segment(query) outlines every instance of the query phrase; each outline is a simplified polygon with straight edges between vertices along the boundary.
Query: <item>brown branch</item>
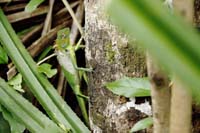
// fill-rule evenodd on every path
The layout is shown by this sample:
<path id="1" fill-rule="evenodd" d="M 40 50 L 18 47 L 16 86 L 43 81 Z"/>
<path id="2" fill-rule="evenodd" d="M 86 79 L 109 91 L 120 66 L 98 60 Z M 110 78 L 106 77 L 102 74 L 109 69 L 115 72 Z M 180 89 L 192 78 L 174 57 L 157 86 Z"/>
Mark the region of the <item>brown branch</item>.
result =
<path id="1" fill-rule="evenodd" d="M 51 29 L 52 21 L 52 16 L 54 1 L 56 0 L 49 0 L 49 10 L 46 17 L 44 24 L 44 27 L 42 32 L 42 36 L 46 35 L 49 31 Z"/>
<path id="2" fill-rule="evenodd" d="M 12 14 L 7 16 L 8 19 L 10 23 L 14 23 L 20 21 L 30 18 L 37 16 L 39 16 L 47 13 L 49 9 L 49 7 L 47 6 L 42 6 L 36 9 L 36 10 L 31 13 L 23 11 Z"/>
<path id="3" fill-rule="evenodd" d="M 70 42 L 71 44 L 75 44 L 75 42 L 79 33 L 78 27 L 77 26 L 75 22 L 76 21 L 73 21 L 70 34 Z M 77 9 L 76 14 L 75 14 L 77 19 L 80 25 L 82 23 L 84 11 L 84 7 L 83 3 L 80 3 Z"/>
<path id="4" fill-rule="evenodd" d="M 38 33 L 42 30 L 43 24 L 44 23 L 41 24 L 37 26 L 32 30 L 25 35 L 21 38 L 23 44 L 25 44 L 29 41 L 33 39 L 31 38 L 36 34 L 40 34 Z"/>
<path id="5" fill-rule="evenodd" d="M 12 1 L 13 2 L 26 2 L 28 0 L 0 0 L 0 3 L 8 3 Z"/>
<path id="6" fill-rule="evenodd" d="M 20 4 L 16 4 L 11 6 L 7 6 L 3 7 L 3 9 L 5 13 L 8 12 L 14 12 L 19 11 L 24 9 L 27 4 L 26 3 L 22 3 Z"/>

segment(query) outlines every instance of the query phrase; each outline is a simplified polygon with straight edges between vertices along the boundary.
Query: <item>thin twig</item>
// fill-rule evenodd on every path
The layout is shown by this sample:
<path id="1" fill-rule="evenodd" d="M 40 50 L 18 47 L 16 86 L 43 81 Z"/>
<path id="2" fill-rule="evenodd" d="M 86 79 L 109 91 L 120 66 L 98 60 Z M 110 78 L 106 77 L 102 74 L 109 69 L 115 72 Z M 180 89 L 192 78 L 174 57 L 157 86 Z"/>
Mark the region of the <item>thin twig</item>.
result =
<path id="1" fill-rule="evenodd" d="M 51 29 L 52 21 L 52 14 L 54 2 L 56 0 L 49 0 L 49 10 L 46 17 L 43 30 L 42 32 L 42 36 L 46 35 L 49 31 Z"/>
<path id="2" fill-rule="evenodd" d="M 30 18 L 44 14 L 46 14 L 48 12 L 49 8 L 48 6 L 43 6 L 36 9 L 36 10 L 31 13 L 26 12 L 24 11 L 15 13 L 7 16 L 8 19 L 10 23 L 14 23 L 20 21 Z"/>
<path id="3" fill-rule="evenodd" d="M 67 13 L 68 11 L 66 7 L 65 7 L 61 9 L 55 14 L 55 19 L 59 19 L 59 17 L 61 17 Z M 73 8 L 77 6 L 80 2 L 81 1 L 76 1 L 71 3 L 70 2 L 70 7 Z"/>
<path id="4" fill-rule="evenodd" d="M 77 26 L 82 36 L 83 32 L 82 27 L 79 23 L 74 12 L 70 6 L 67 0 L 62 0 L 63 3 L 69 12 Z"/>
<path id="5" fill-rule="evenodd" d="M 71 27 L 70 36 L 70 43 L 74 45 L 75 45 L 75 43 L 79 33 L 77 28 L 78 28 L 75 21 L 74 20 Z M 83 3 L 81 2 L 78 7 L 76 11 L 76 17 L 79 24 L 81 24 L 83 20 L 84 8 Z"/>
<path id="6" fill-rule="evenodd" d="M 58 54 L 54 53 L 46 57 L 37 63 L 38 66 L 46 61 L 51 58 L 57 55 Z"/>

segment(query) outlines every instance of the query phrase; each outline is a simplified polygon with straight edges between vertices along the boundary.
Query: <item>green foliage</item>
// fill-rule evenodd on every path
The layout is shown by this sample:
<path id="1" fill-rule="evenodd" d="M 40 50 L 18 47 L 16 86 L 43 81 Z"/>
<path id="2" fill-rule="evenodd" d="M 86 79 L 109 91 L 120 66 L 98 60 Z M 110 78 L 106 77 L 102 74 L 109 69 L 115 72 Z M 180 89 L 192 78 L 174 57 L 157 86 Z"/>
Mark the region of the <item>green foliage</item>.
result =
<path id="1" fill-rule="evenodd" d="M 0 110 L 0 133 L 10 133 L 11 132 L 10 129 L 9 124 L 3 117 L 2 113 L 1 112 L 1 108 Z M 1 107 L 1 106 L 0 105 L 0 107 Z"/>
<path id="2" fill-rule="evenodd" d="M 38 71 L 41 73 L 43 73 L 49 78 L 53 77 L 57 72 L 57 69 L 51 69 L 52 66 L 51 65 L 47 63 L 44 63 L 38 66 Z"/>
<path id="3" fill-rule="evenodd" d="M 115 94 L 131 98 L 132 97 L 139 97 L 150 96 L 150 83 L 148 79 L 146 78 L 133 78 L 125 77 L 123 78 L 113 82 L 107 83 L 105 86 L 111 91 Z"/>
<path id="4" fill-rule="evenodd" d="M 0 46 L 0 64 L 7 64 L 8 62 L 8 58 L 7 54 L 1 45 Z"/>
<path id="5" fill-rule="evenodd" d="M 30 0 L 30 2 L 26 5 L 25 10 L 27 12 L 31 12 L 35 10 L 44 0 Z"/>
<path id="6" fill-rule="evenodd" d="M 174 15 L 167 10 L 166 11 L 164 7 L 160 0 L 154 0 L 150 2 L 147 0 L 113 0 L 110 5 L 110 9 L 109 7 L 108 10 L 112 17 L 112 21 L 122 27 L 122 29 L 132 37 L 136 38 L 150 53 L 152 55 L 157 58 L 158 62 L 164 65 L 168 71 L 181 79 L 183 83 L 184 83 L 191 87 L 189 88 L 200 102 L 200 90 L 199 92 L 200 84 L 199 80 L 200 74 L 200 51 L 199 53 L 200 45 L 199 46 L 200 39 L 198 33 L 193 29 L 191 24 L 186 24 L 184 20 L 179 17 Z"/>
<path id="7" fill-rule="evenodd" d="M 24 129 L 25 131 L 25 126 L 18 121 L 6 108 L 2 107 L 2 113 L 5 120 L 7 120 L 10 126 L 11 133 L 23 133 Z"/>
<path id="8" fill-rule="evenodd" d="M 12 78 L 8 81 L 9 86 L 10 85 L 16 90 L 20 92 L 24 93 L 24 90 L 22 88 L 22 75 L 20 74 L 18 74 Z"/>
<path id="9" fill-rule="evenodd" d="M 133 132 L 137 132 L 137 131 L 145 129 L 153 125 L 153 118 L 151 117 L 147 117 L 149 118 L 145 118 L 139 121 L 134 125 L 130 131 L 132 133 Z"/>
<path id="10" fill-rule="evenodd" d="M 61 129 L 57 127 L 57 125 L 43 114 L 35 107 L 18 93 L 12 88 L 1 78 L 0 79 L 0 104 L 4 107 L 0 107 L 3 112 L 4 118 L 6 118 L 9 122 L 11 126 L 13 131 L 16 130 L 22 130 L 22 127 L 15 123 L 14 120 L 14 119 L 25 125 L 25 126 L 29 131 L 34 132 L 38 132 L 59 133 L 63 131 Z M 6 110 L 5 112 L 4 106 L 9 112 L 9 114 Z M 11 112 L 12 118 L 10 115 Z"/>
<path id="11" fill-rule="evenodd" d="M 37 66 L 36 64 L 28 52 L 23 45 L 13 29 L 7 19 L 2 10 L 0 8 L 0 39 L 6 51 L 20 73 L 21 73 L 26 84 L 40 103 L 52 120 L 58 125 L 63 124 L 66 128 L 70 128 L 73 132 L 83 132 L 85 133 L 90 132 L 89 130 L 77 116 L 65 102 L 45 76 L 38 72 Z M 50 130 L 48 131 L 39 131 L 42 132 L 57 132 L 56 128 L 52 127 L 47 129 L 43 129 L 42 125 L 44 125 L 42 123 L 46 124 L 44 120 L 43 122 L 38 125 L 40 127 L 35 127 L 31 130 L 39 129 L 37 130 Z M 4 102 L 2 98 L 0 101 L 12 114 L 12 107 L 14 106 L 9 104 L 13 101 L 8 102 Z M 15 114 L 15 116 L 21 117 L 25 117 L 22 113 L 20 114 Z M 14 110 L 17 111 L 22 112 L 24 110 L 18 111 L 21 109 L 19 108 Z M 0 98 L 5 97 L 5 96 L 0 96 Z M 6 99 L 8 100 L 11 98 L 9 97 Z M 30 121 L 30 123 L 36 123 Z M 3 95 L 3 92 L 1 93 Z"/>

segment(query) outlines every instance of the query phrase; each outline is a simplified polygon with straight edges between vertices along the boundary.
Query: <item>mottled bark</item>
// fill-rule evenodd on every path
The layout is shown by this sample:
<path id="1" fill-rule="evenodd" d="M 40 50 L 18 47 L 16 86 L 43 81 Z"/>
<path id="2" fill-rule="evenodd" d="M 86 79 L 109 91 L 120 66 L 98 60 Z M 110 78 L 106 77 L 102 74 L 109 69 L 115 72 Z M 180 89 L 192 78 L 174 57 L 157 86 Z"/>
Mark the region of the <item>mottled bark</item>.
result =
<path id="1" fill-rule="evenodd" d="M 135 77 L 142 77 L 147 75 L 146 70 L 145 56 L 142 49 L 136 45 L 130 46 L 128 41 L 125 35 L 121 34 L 116 27 L 109 22 L 109 17 L 105 11 L 105 5 L 108 0 L 85 0 L 85 29 L 86 51 L 87 66 L 93 68 L 93 72 L 89 74 L 89 88 L 88 92 L 90 97 L 89 104 L 89 111 L 91 128 L 94 132 L 117 133 L 121 133 L 128 132 L 135 123 L 142 118 L 147 116 L 147 114 L 151 114 L 151 108 L 147 101 L 143 100 L 144 103 L 139 104 L 141 105 L 135 103 L 135 99 L 131 100 L 123 97 L 117 96 L 112 93 L 105 88 L 104 85 L 106 82 L 113 81 L 120 78 L 124 76 Z M 131 43 L 135 43 L 133 39 Z"/>
<path id="2" fill-rule="evenodd" d="M 151 94 L 153 110 L 153 117 L 154 125 L 153 129 L 154 133 L 169 133 L 169 127 L 170 109 L 171 91 L 171 90 L 169 86 L 169 80 L 167 76 L 160 68 L 157 64 L 149 54 L 147 54 L 147 61 L 148 71 L 148 75 L 150 79 L 152 87 L 151 90 Z"/>

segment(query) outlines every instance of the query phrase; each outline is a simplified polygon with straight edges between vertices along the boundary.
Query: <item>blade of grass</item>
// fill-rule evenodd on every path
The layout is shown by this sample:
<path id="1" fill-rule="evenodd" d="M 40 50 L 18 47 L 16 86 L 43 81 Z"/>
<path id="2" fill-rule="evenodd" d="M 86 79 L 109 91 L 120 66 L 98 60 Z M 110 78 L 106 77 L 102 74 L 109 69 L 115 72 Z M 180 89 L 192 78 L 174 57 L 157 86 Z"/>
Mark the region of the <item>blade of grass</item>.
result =
<path id="1" fill-rule="evenodd" d="M 58 128 L 57 125 L 50 120 L 36 108 L 18 93 L 12 88 L 1 78 L 0 79 L 0 103 L 11 112 L 12 116 L 13 115 L 21 122 L 32 132 L 46 132 L 57 133 L 61 132 L 61 129 Z"/>
<path id="2" fill-rule="evenodd" d="M 37 71 L 37 68 L 35 63 L 29 54 L 26 50 L 21 42 L 15 33 L 5 16 L 1 9 L 0 14 L 0 19 L 3 24 L 2 25 L 0 29 L 4 32 L 0 32 L 0 38 L 3 43 L 3 44 L 9 55 L 20 72 L 23 76 L 27 84 L 37 98 L 48 114 L 53 120 L 59 124 L 62 124 L 71 129 L 75 132 L 89 132 L 88 128 L 82 122 L 71 109 L 59 95 L 55 89 L 44 76 Z M 3 29 L 5 25 L 6 29 Z M 11 38 L 10 40 L 8 39 Z"/>
<path id="3" fill-rule="evenodd" d="M 64 121 L 63 117 L 60 112 L 52 102 L 52 101 L 41 85 L 38 80 L 34 75 L 27 64 L 26 63 L 23 59 L 23 58 L 18 51 L 16 47 L 12 47 L 13 43 L 6 31 L 3 27 L 2 23 L 0 21 L 0 28 L 2 32 L 1 31 L 0 36 L 1 40 L 6 46 L 5 50 L 6 49 L 8 53 L 11 58 L 16 66 L 22 75 L 23 75 L 24 79 L 29 87 L 31 88 L 32 91 L 35 96 L 39 101 L 45 109 L 49 115 L 53 117 L 52 119 L 57 121 L 55 122 L 65 122 L 65 119 Z M 11 50 L 13 51 L 10 54 L 8 51 L 12 51 Z M 36 89 L 32 89 L 33 88 L 38 88 Z M 4 38 L 1 37 L 4 36 Z M 23 67 L 20 67 L 21 66 Z"/>
<path id="4" fill-rule="evenodd" d="M 43 1 L 44 3 L 44 0 L 32 0 L 26 5 L 25 10 L 27 12 L 31 12 L 35 10 Z"/>

